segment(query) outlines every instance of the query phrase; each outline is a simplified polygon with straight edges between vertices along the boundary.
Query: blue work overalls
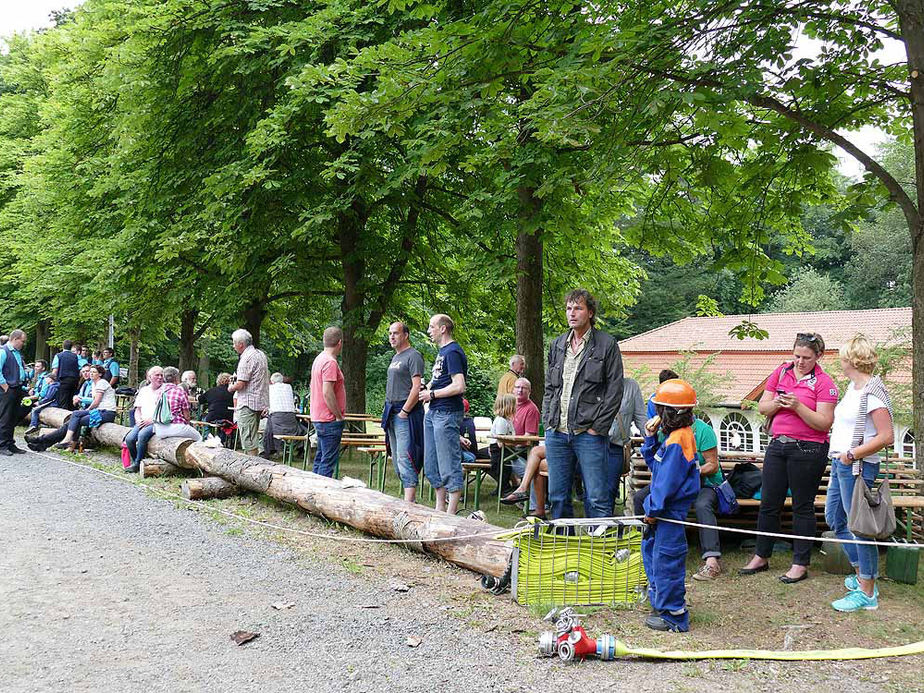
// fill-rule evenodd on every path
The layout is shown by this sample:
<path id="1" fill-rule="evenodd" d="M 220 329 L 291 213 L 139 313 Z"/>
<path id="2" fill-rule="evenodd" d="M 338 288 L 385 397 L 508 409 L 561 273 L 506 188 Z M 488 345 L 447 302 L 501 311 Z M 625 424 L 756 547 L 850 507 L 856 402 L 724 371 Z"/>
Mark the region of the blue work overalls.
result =
<path id="1" fill-rule="evenodd" d="M 660 446 L 655 436 L 647 436 L 641 451 L 652 474 L 650 492 L 644 503 L 645 512 L 648 517 L 685 520 L 700 488 L 700 476 L 696 456 L 696 447 L 692 427 L 674 430 Z M 686 570 L 687 544 L 684 527 L 674 523 L 660 521 L 650 527 L 642 543 L 643 561 L 649 584 L 649 598 L 654 611 L 676 631 L 685 632 L 689 630 L 689 615 L 686 608 L 684 580 Z"/>

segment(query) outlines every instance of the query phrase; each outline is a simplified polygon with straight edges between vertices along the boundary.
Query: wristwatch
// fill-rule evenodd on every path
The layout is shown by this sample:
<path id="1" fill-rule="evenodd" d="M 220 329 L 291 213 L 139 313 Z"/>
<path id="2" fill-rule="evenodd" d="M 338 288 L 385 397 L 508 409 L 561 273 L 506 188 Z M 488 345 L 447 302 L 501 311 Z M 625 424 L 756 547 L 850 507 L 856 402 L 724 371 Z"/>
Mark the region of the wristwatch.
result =
<path id="1" fill-rule="evenodd" d="M 846 458 L 850 461 L 855 461 L 855 456 L 851 449 L 849 449 L 846 453 Z"/>

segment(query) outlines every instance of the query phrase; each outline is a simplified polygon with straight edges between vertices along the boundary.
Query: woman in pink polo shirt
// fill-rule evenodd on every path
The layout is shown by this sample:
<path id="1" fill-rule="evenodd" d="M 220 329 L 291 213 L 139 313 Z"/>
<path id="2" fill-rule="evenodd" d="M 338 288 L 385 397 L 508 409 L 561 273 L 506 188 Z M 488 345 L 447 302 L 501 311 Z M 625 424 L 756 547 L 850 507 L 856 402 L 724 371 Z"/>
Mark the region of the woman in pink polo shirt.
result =
<path id="1" fill-rule="evenodd" d="M 795 537 L 814 537 L 816 528 L 814 503 L 827 462 L 829 434 L 838 397 L 838 388 L 817 362 L 824 352 L 824 342 L 818 333 L 798 333 L 793 348 L 793 361 L 777 368 L 768 380 L 758 406 L 759 413 L 771 418 L 771 440 L 765 452 L 762 474 L 761 502 L 758 519 L 758 532 L 780 533 L 780 513 L 790 488 L 792 493 L 793 533 Z M 794 538 L 792 566 L 778 579 L 787 584 L 807 579 L 812 544 L 810 540 Z M 744 568 L 738 570 L 742 576 L 768 570 L 775 538 L 760 535 L 757 539 L 755 554 Z"/>

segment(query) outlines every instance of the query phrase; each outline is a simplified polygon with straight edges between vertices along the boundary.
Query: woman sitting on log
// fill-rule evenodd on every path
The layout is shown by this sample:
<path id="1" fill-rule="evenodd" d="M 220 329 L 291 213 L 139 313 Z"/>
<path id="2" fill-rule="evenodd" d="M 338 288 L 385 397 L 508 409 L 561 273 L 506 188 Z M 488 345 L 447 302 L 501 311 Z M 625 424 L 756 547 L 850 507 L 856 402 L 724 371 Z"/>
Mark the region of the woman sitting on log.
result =
<path id="1" fill-rule="evenodd" d="M 73 452 L 77 449 L 79 429 L 84 425 L 92 427 L 105 423 L 112 423 L 116 417 L 116 401 L 115 392 L 107 380 L 105 367 L 98 365 L 89 366 L 92 398 L 88 408 L 74 411 L 66 424 L 53 432 L 27 441 L 28 447 L 35 451 L 45 450 L 53 445 Z"/>
<path id="2" fill-rule="evenodd" d="M 163 369 L 164 384 L 162 396 L 170 406 L 171 424 L 161 423 L 155 420 L 154 429 L 155 435 L 161 438 L 186 438 L 197 442 L 201 441 L 201 434 L 190 425 L 190 405 L 187 390 L 178 384 L 180 373 L 177 368 L 170 366 Z"/>

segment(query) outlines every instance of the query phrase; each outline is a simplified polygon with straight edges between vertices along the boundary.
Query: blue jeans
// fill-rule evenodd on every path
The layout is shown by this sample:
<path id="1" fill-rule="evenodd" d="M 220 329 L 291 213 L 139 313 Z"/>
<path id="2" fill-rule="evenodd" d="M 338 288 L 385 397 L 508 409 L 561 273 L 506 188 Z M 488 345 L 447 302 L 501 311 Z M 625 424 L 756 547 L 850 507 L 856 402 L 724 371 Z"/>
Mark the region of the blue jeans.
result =
<path id="1" fill-rule="evenodd" d="M 549 497 L 552 519 L 573 517 L 572 493 L 575 465 L 579 463 L 585 491 L 585 517 L 609 517 L 613 511 L 610 500 L 611 486 L 609 479 L 608 438 L 602 435 L 593 435 L 586 432 L 574 435 L 549 429 L 545 434 L 548 472 Z"/>
<path id="2" fill-rule="evenodd" d="M 424 468 L 427 478 L 434 489 L 445 488 L 450 492 L 462 491 L 463 486 L 462 462 L 460 432 L 463 415 L 463 410 L 454 411 L 436 410 L 430 409 L 426 414 L 424 420 Z"/>
<path id="3" fill-rule="evenodd" d="M 30 428 L 34 428 L 39 427 L 40 423 L 39 417 L 41 412 L 45 407 L 43 406 L 41 407 L 37 407 L 32 410 L 30 416 Z"/>
<path id="4" fill-rule="evenodd" d="M 132 464 L 138 464 L 146 457 L 148 442 L 154 436 L 155 428 L 153 424 L 141 428 L 134 426 L 126 436 L 125 442 L 131 456 Z"/>
<path id="5" fill-rule="evenodd" d="M 317 435 L 317 443 L 318 449 L 313 464 L 313 472 L 326 477 L 333 477 L 335 468 L 340 456 L 340 444 L 345 424 L 344 421 L 333 421 L 329 422 L 313 422 Z"/>
<path id="6" fill-rule="evenodd" d="M 838 459 L 832 459 L 830 479 L 826 498 L 825 515 L 826 522 L 839 539 L 852 540 L 870 540 L 870 537 L 856 536 L 848 528 L 848 516 L 850 511 L 856 478 L 852 473 L 852 465 L 845 465 Z M 841 544 L 852 566 L 858 568 L 857 573 L 860 578 L 870 581 L 879 577 L 879 555 L 877 546 L 850 544 Z M 867 486 L 872 487 L 879 472 L 879 463 L 872 464 L 864 462 L 862 466 L 862 477 Z"/>
<path id="7" fill-rule="evenodd" d="M 394 467 L 404 488 L 416 488 L 418 481 L 418 476 L 409 452 L 411 444 L 410 423 L 408 419 L 402 418 L 396 414 L 390 417 L 388 424 L 388 431 L 389 441 Z"/>
<path id="8" fill-rule="evenodd" d="M 69 420 L 67 426 L 68 430 L 75 434 L 79 432 L 81 426 L 86 424 L 92 410 L 85 409 L 74 411 Z M 107 410 L 101 410 L 99 412 L 102 423 L 112 423 L 115 419 L 115 411 Z"/>

